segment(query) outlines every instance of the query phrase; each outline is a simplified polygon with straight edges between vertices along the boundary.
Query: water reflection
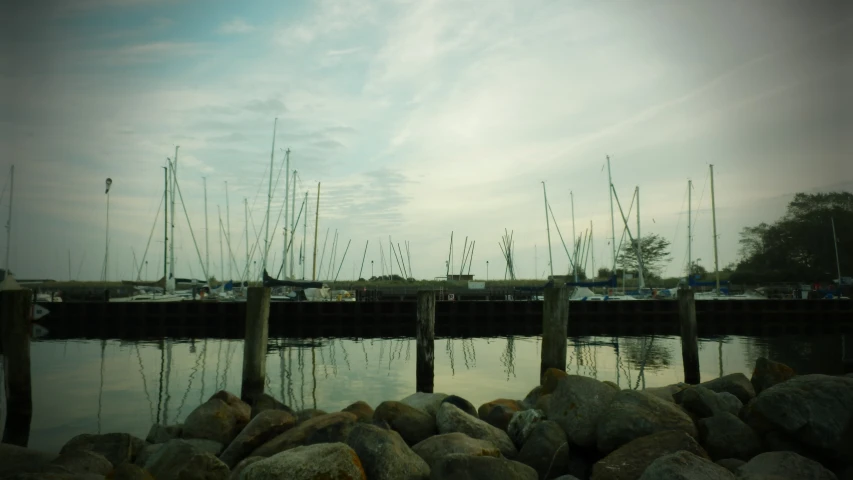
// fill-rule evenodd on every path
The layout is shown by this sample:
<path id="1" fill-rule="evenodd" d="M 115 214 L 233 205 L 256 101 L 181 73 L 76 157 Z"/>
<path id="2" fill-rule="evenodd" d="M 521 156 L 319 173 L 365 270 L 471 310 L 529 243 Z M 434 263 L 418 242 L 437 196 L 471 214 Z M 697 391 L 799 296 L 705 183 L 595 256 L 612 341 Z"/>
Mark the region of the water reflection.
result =
<path id="1" fill-rule="evenodd" d="M 152 423 L 180 424 L 192 410 L 218 389 L 239 392 L 242 361 L 242 341 L 225 339 L 164 339 L 155 341 L 84 340 L 40 341 L 32 343 L 33 411 L 30 447 L 56 452 L 72 436 L 83 433 L 123 431 L 144 437 Z M 294 409 L 317 408 L 336 411 L 359 399 L 375 407 L 383 400 L 402 398 L 415 391 L 415 341 L 411 338 L 323 338 L 311 339 L 271 338 L 268 347 L 266 391 Z M 540 337 L 510 336 L 497 338 L 441 338 L 436 340 L 435 391 L 461 395 L 477 405 L 496 398 L 523 398 L 538 382 Z M 683 380 L 680 339 L 666 336 L 637 337 L 574 337 L 567 340 L 567 372 L 615 382 L 622 388 L 640 389 L 671 384 Z M 789 364 L 801 373 L 840 373 L 841 345 L 838 335 L 761 338 L 728 336 L 700 339 L 700 362 L 703 381 L 738 371 L 749 375 L 756 358 L 763 355 Z"/>

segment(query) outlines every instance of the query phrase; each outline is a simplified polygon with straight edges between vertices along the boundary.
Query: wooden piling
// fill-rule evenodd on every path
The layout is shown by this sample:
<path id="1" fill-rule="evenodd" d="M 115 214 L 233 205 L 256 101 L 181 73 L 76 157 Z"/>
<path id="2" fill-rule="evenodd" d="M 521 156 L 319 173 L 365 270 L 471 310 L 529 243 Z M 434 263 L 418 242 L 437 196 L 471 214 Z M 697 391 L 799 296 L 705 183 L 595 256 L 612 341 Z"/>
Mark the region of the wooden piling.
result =
<path id="1" fill-rule="evenodd" d="M 685 383 L 694 385 L 700 383 L 700 371 L 698 351 L 698 340 L 694 291 L 687 289 L 678 289 L 678 295 L 679 315 L 682 350 L 683 365 L 684 369 Z"/>
<path id="2" fill-rule="evenodd" d="M 267 287 L 249 287 L 248 292 L 246 306 L 245 336 L 243 358 L 243 368 L 241 392 L 241 399 L 250 404 L 254 404 L 252 400 L 264 392 L 265 376 L 265 370 L 268 336 L 268 325 L 270 306 L 270 298 L 271 290 Z"/>
<path id="3" fill-rule="evenodd" d="M 433 393 L 434 387 L 434 366 L 435 350 L 434 341 L 436 296 L 434 291 L 419 291 L 417 297 L 416 339 L 417 343 L 416 388 L 417 392 Z"/>
<path id="4" fill-rule="evenodd" d="M 548 368 L 554 368 L 565 371 L 567 351 L 567 330 L 569 314 L 569 290 L 564 286 L 558 287 L 548 287 L 544 289 L 544 298 L 542 314 L 542 342 L 540 372 L 540 378 Z"/>
<path id="5" fill-rule="evenodd" d="M 32 398 L 30 356 L 30 314 L 32 291 L 23 289 L 0 291 L 0 338 L 5 359 L 5 382 L 7 405 L 6 421 L 1 442 L 27 447 L 32 413 Z"/>

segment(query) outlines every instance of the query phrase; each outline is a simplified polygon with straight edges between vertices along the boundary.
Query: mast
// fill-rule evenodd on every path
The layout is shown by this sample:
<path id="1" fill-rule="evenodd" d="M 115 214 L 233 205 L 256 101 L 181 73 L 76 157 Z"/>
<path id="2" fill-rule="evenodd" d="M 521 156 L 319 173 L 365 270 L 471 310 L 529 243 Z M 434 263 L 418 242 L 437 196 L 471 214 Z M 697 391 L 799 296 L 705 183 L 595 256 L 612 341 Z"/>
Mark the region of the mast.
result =
<path id="1" fill-rule="evenodd" d="M 226 238 L 226 242 L 229 246 L 229 280 L 233 280 L 233 271 L 232 269 L 233 265 L 231 252 L 230 233 L 231 233 L 230 226 L 230 212 L 228 192 L 228 183 L 229 182 L 225 181 L 226 207 L 226 219 L 227 223 Z"/>
<path id="2" fill-rule="evenodd" d="M 203 177 L 204 201 L 205 229 L 205 275 L 208 277 L 204 279 L 207 284 L 210 280 L 209 257 L 209 234 L 208 219 L 207 202 L 207 198 L 206 177 Z"/>
<path id="3" fill-rule="evenodd" d="M 592 262 L 592 267 L 591 269 L 593 277 L 587 276 L 587 278 L 597 278 L 597 272 L 595 268 L 594 246 L 593 235 L 593 223 L 591 219 L 590 224 L 590 233 L 589 237 L 590 245 L 590 250 Z"/>
<path id="4" fill-rule="evenodd" d="M 578 261 L 577 257 L 578 249 L 576 242 L 577 240 L 575 228 L 575 215 L 574 208 L 573 193 L 574 192 L 570 191 L 571 206 L 572 218 L 572 229 L 573 237 L 572 241 L 573 245 L 573 262 L 574 280 L 577 284 L 578 280 L 578 271 L 577 264 L 578 266 Z"/>
<path id="5" fill-rule="evenodd" d="M 290 278 L 294 278 L 294 251 L 293 246 L 298 219 L 296 218 L 295 205 L 296 181 L 297 171 L 293 169 L 293 186 L 291 192 L 291 226 L 290 230 L 291 240 L 289 245 L 290 253 Z"/>
<path id="6" fill-rule="evenodd" d="M 277 122 L 277 118 L 275 118 L 270 161 L 270 168 L 269 175 L 270 173 L 268 188 L 268 201 L 265 219 L 266 228 L 265 239 L 265 247 L 263 257 L 262 269 L 266 271 L 267 265 L 267 259 L 269 251 L 269 223 L 270 206 L 272 195 L 272 179 L 274 160 L 274 151 Z"/>
<path id="7" fill-rule="evenodd" d="M 12 165 L 10 171 L 10 194 L 7 225 L 6 224 L 7 234 L 7 240 L 5 260 L 5 274 L 7 277 L 10 273 L 10 255 L 11 237 L 12 215 L 12 207 L 14 183 L 14 165 Z"/>
<path id="8" fill-rule="evenodd" d="M 551 245 L 550 238 L 550 221 L 548 213 L 548 206 L 546 189 L 544 180 L 542 181 L 544 201 L 545 206 L 546 224 L 549 257 L 549 261 L 551 277 L 553 280 L 553 266 Z"/>
<path id="9" fill-rule="evenodd" d="M 607 159 L 608 181 L 608 187 L 611 216 L 611 241 L 613 260 L 612 272 L 615 273 L 617 258 L 615 239 L 615 226 L 613 202 L 613 194 L 612 190 L 613 188 L 611 172 L 610 159 L 609 155 L 605 158 Z"/>
<path id="10" fill-rule="evenodd" d="M 321 183 L 318 181 L 317 197 L 315 213 L 315 231 L 314 240 L 313 259 L 312 276 L 312 280 L 316 280 L 316 271 L 317 249 L 317 242 L 319 219 L 319 211 L 320 189 Z"/>
<path id="11" fill-rule="evenodd" d="M 222 239 L 222 229 L 223 225 L 222 224 L 221 211 L 219 205 L 217 205 L 217 209 L 219 222 L 219 232 L 220 254 L 220 271 L 221 275 L 220 279 L 220 283 L 225 283 L 224 266 L 224 253 Z"/>
<path id="12" fill-rule="evenodd" d="M 164 166 L 164 193 L 165 191 L 164 209 L 165 213 L 164 220 L 164 249 L 163 256 L 164 278 L 168 278 L 168 248 L 169 232 L 168 228 L 169 214 L 169 187 L 168 166 Z"/>
<path id="13" fill-rule="evenodd" d="M 103 281 L 106 282 L 108 278 L 108 270 L 109 248 L 109 202 L 110 198 L 109 191 L 111 181 L 108 177 L 106 184 L 106 218 L 105 251 L 104 268 L 104 272 Z M 11 207 L 11 201 L 10 204 Z"/>
<path id="14" fill-rule="evenodd" d="M 841 290 L 841 278 L 842 280 L 840 264 L 837 245 L 838 241 L 836 234 L 836 231 L 834 221 L 834 217 L 831 217 L 832 228 L 833 234 L 833 242 L 835 251 L 836 261 L 838 275 L 838 279 L 839 297 Z"/>
<path id="15" fill-rule="evenodd" d="M 285 151 L 285 158 L 286 180 L 284 200 L 284 228 L 283 226 L 284 235 L 282 265 L 282 275 L 286 280 L 288 271 L 287 268 L 288 260 L 287 256 L 288 250 L 288 231 L 289 233 L 288 222 L 290 217 L 288 208 L 290 199 L 290 151 L 289 148 Z M 289 231 L 292 237 L 292 230 Z"/>
<path id="16" fill-rule="evenodd" d="M 710 182 L 711 190 L 712 212 L 713 237 L 714 247 L 715 278 L 716 282 L 716 289 L 718 296 L 720 291 L 720 283 L 718 263 L 717 233 L 716 228 L 715 202 L 714 189 L 714 182 L 713 165 L 710 165 Z"/>
<path id="17" fill-rule="evenodd" d="M 308 193 L 306 190 L 304 202 L 306 214 L 303 218 L 303 237 L 301 253 L 302 275 L 302 279 L 305 280 L 305 252 L 307 236 L 307 230 L 308 198 Z"/>
<path id="18" fill-rule="evenodd" d="M 247 199 L 248 198 L 244 197 L 244 202 L 245 234 L 245 247 L 246 275 L 246 279 L 248 279 L 249 273 L 249 246 L 248 225 L 249 221 L 248 208 L 248 204 Z"/>
<path id="19" fill-rule="evenodd" d="M 690 284 L 690 280 L 692 276 L 692 180 L 688 180 L 688 240 L 688 285 Z"/>
<path id="20" fill-rule="evenodd" d="M 643 250 L 642 249 L 640 227 L 640 201 L 639 186 L 636 186 L 635 189 L 637 201 L 637 239 L 638 271 L 638 289 L 641 289 L 645 287 L 644 278 L 644 263 L 642 257 Z"/>
<path id="21" fill-rule="evenodd" d="M 170 252 L 170 260 L 169 264 L 170 268 L 170 273 L 169 278 L 175 279 L 175 254 L 174 249 L 175 227 L 175 209 L 176 187 L 176 181 L 178 161 L 178 152 L 179 146 L 176 146 L 175 151 L 175 158 L 171 165 L 171 213 L 170 238 L 171 242 L 169 246 Z"/>

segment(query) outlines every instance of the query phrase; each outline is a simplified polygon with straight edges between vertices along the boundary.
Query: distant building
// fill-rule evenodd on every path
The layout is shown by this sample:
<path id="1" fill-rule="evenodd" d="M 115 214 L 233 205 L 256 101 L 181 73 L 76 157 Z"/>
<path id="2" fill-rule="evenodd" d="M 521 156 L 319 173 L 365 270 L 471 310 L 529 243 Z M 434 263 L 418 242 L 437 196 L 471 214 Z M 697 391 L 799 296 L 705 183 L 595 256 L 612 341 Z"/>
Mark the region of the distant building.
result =
<path id="1" fill-rule="evenodd" d="M 474 275 L 461 275 L 456 274 L 452 275 L 447 275 L 446 278 L 447 281 L 470 281 L 474 279 Z"/>

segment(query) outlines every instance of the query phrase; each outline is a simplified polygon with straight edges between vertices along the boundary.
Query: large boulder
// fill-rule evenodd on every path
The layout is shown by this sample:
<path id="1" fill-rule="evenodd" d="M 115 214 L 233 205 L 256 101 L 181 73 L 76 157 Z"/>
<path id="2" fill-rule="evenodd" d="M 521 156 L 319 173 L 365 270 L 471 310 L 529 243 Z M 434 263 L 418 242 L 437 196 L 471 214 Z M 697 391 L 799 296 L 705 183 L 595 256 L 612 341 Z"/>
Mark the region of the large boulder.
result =
<path id="1" fill-rule="evenodd" d="M 701 419 L 698 423 L 698 428 L 700 441 L 710 456 L 715 461 L 728 458 L 734 458 L 746 461 L 760 453 L 762 447 L 760 438 L 753 429 L 744 423 L 741 419 L 730 413 L 722 413 L 711 417 Z"/>
<path id="2" fill-rule="evenodd" d="M 541 387 L 542 385 L 541 394 L 544 395 L 553 393 L 556 389 L 559 382 L 569 376 L 566 371 L 555 368 L 548 368 L 543 374 L 541 380 Z"/>
<path id="3" fill-rule="evenodd" d="M 156 444 L 160 443 L 164 443 L 170 440 L 176 439 L 181 437 L 183 426 L 182 424 L 172 425 L 167 426 L 159 424 L 153 424 L 149 430 L 149 432 L 145 440 L 148 443 L 152 443 Z"/>
<path id="4" fill-rule="evenodd" d="M 739 459 L 734 459 L 730 458 L 728 459 L 722 459 L 715 462 L 719 465 L 725 468 L 731 472 L 737 474 L 739 468 L 747 462 Z"/>
<path id="5" fill-rule="evenodd" d="M 853 458 L 853 378 L 815 374 L 798 376 L 765 390 L 744 408 L 743 419 L 766 439 L 768 434 L 779 433 L 796 443 L 804 445 L 826 457 L 842 460 Z"/>
<path id="6" fill-rule="evenodd" d="M 545 407 L 545 413 L 548 419 L 553 420 L 563 429 L 571 443 L 582 447 L 594 446 L 596 439 L 596 427 L 602 417 L 615 397 L 620 393 L 599 381 L 594 379 L 576 375 L 569 375 L 560 380 Z"/>
<path id="7" fill-rule="evenodd" d="M 115 469 L 105 477 L 109 480 L 156 480 L 149 473 L 137 465 L 129 463 L 123 463 L 123 464 L 116 466 Z"/>
<path id="8" fill-rule="evenodd" d="M 235 396 L 225 391 L 220 391 L 215 394 L 207 401 L 191 412 L 185 420 L 181 437 L 187 439 L 191 438 L 211 440 L 227 445 L 233 440 L 248 423 L 251 415 L 251 407 Z"/>
<path id="9" fill-rule="evenodd" d="M 437 432 L 436 427 L 436 421 L 434 417 L 426 411 L 411 406 L 401 402 L 387 401 L 380 404 L 374 412 L 374 420 L 382 421 L 386 422 L 393 429 L 398 432 L 409 445 L 413 445 L 433 435 Z"/>
<path id="10" fill-rule="evenodd" d="M 706 459 L 686 451 L 681 451 L 663 456 L 653 461 L 640 477 L 641 480 L 736 480 L 736 476 L 725 468 Z"/>
<path id="11" fill-rule="evenodd" d="M 657 458 L 680 451 L 686 451 L 706 459 L 708 455 L 696 441 L 693 437 L 681 431 L 670 430 L 656 433 L 635 439 L 620 447 L 596 463 L 593 467 L 592 480 L 633 480 L 639 478 L 652 462 Z"/>
<path id="12" fill-rule="evenodd" d="M 464 412 L 474 417 L 479 418 L 478 413 L 473 404 L 467 400 L 461 397 L 454 395 L 450 395 L 444 398 L 439 406 L 439 410 L 441 408 L 441 404 L 449 403 L 457 407 Z"/>
<path id="13" fill-rule="evenodd" d="M 250 465 L 259 461 L 266 459 L 268 457 L 247 457 L 241 461 L 231 470 L 231 474 L 228 480 L 240 480 L 242 472 Z"/>
<path id="14" fill-rule="evenodd" d="M 537 403 L 542 396 L 544 395 L 543 391 L 543 387 L 540 385 L 535 387 L 527 394 L 522 403 L 525 409 L 531 409 L 536 408 Z"/>
<path id="15" fill-rule="evenodd" d="M 782 363 L 773 361 L 763 357 L 759 357 L 756 361 L 755 367 L 750 380 L 757 396 L 763 391 L 775 385 L 786 381 L 794 377 L 796 374 L 794 370 L 788 366 Z"/>
<path id="16" fill-rule="evenodd" d="M 540 480 L 552 479 L 568 472 L 569 454 L 569 446 L 565 433 L 555 421 L 545 421 L 538 424 L 528 438 L 515 460 L 531 467 L 538 472 Z"/>
<path id="17" fill-rule="evenodd" d="M 458 454 L 453 454 L 445 457 L 436 462 L 432 470 L 430 480 L 493 480 L 502 479 L 525 480 L 538 480 L 538 475 L 534 469 L 519 462 L 506 459 L 487 456 L 470 456 Z"/>
<path id="18" fill-rule="evenodd" d="M 534 410 L 525 410 L 514 414 L 507 428 L 507 432 L 517 449 L 522 447 L 533 430 L 538 424 L 546 419 L 545 415 L 542 411 L 533 409 Z"/>
<path id="19" fill-rule="evenodd" d="M 283 410 L 268 409 L 261 412 L 250 421 L 248 425 L 244 428 L 219 457 L 222 462 L 232 468 L 240 461 L 261 445 L 292 428 L 296 422 L 295 416 Z"/>
<path id="20" fill-rule="evenodd" d="M 440 459 L 452 454 L 461 454 L 471 456 L 484 456 L 501 457 L 500 451 L 495 445 L 488 441 L 472 438 L 463 433 L 457 432 L 436 435 L 426 439 L 412 447 L 412 450 L 423 459 L 431 467 Z"/>
<path id="21" fill-rule="evenodd" d="M 105 475 L 113 469 L 113 464 L 102 455 L 98 453 L 88 450 L 69 450 L 62 454 L 51 462 L 51 465 L 58 466 L 76 474 L 92 474 Z"/>
<path id="22" fill-rule="evenodd" d="M 436 415 L 439 407 L 442 402 L 449 395 L 441 393 L 433 393 L 417 392 L 401 400 L 400 403 L 413 407 L 430 415 L 434 418 Z"/>
<path id="23" fill-rule="evenodd" d="M 294 414 L 296 413 L 292 409 L 268 394 L 264 393 L 256 397 L 255 397 L 251 406 L 251 418 L 253 418 L 263 411 L 270 410 L 279 410 Z"/>
<path id="24" fill-rule="evenodd" d="M 0 478 L 7 474 L 37 472 L 41 470 L 52 461 L 59 457 L 57 454 L 40 451 L 5 443 L 0 443 Z"/>
<path id="25" fill-rule="evenodd" d="M 318 409 L 304 409 L 294 413 L 296 417 L 296 423 L 299 424 L 311 419 L 326 415 L 329 413 L 325 411 Z"/>
<path id="26" fill-rule="evenodd" d="M 742 406 L 737 398 L 733 396 L 729 397 L 735 400 L 737 404 L 733 403 L 723 395 L 731 395 L 725 392 L 719 394 L 701 386 L 696 386 L 683 390 L 674 396 L 677 402 L 699 418 L 706 418 L 721 413 L 730 413 L 736 415 L 738 414 Z"/>
<path id="27" fill-rule="evenodd" d="M 147 444 L 139 453 L 136 458 L 134 462 L 135 465 L 142 467 L 147 463 L 148 459 L 152 457 L 155 453 L 161 449 L 165 442 L 164 443 L 152 444 Z"/>
<path id="28" fill-rule="evenodd" d="M 110 433 L 106 434 L 81 434 L 74 437 L 65 444 L 60 451 L 60 455 L 72 450 L 89 450 L 103 455 L 111 464 L 116 465 L 126 462 L 133 462 L 137 456 L 145 446 L 145 442 L 141 439 L 125 433 Z"/>
<path id="29" fill-rule="evenodd" d="M 507 431 L 509 423 L 515 413 L 524 410 L 522 403 L 516 400 L 502 399 L 498 399 L 484 404 L 479 407 L 477 411 L 479 418 L 494 426 L 503 430 Z"/>
<path id="30" fill-rule="evenodd" d="M 358 424 L 353 428 L 346 442 L 358 456 L 369 479 L 374 480 L 426 480 L 430 474 L 430 468 L 425 460 L 413 451 L 396 431 L 382 429 L 373 425 L 365 424 Z"/>
<path id="31" fill-rule="evenodd" d="M 706 382 L 699 385 L 718 393 L 723 392 L 727 392 L 736 396 L 744 405 L 756 395 L 755 389 L 749 379 L 743 373 L 734 373 Z"/>
<path id="32" fill-rule="evenodd" d="M 218 442 L 210 440 L 200 439 L 181 439 L 184 441 L 193 445 L 202 451 L 210 453 L 215 456 L 217 456 L 224 450 L 224 445 Z"/>
<path id="33" fill-rule="evenodd" d="M 366 480 L 367 477 L 359 458 L 353 450 L 345 444 L 337 442 L 297 447 L 277 454 L 263 460 L 257 461 L 247 466 L 241 474 L 241 480 L 277 480 L 281 479 L 296 480 L 340 479 L 359 480 Z"/>
<path id="34" fill-rule="evenodd" d="M 359 423 L 365 423 L 370 424 L 373 420 L 374 410 L 370 405 L 362 401 L 358 401 L 341 410 L 341 411 L 351 413 L 355 415 Z"/>
<path id="35" fill-rule="evenodd" d="M 497 447 L 505 457 L 512 458 L 517 454 L 517 450 L 507 433 L 487 423 L 464 412 L 453 404 L 447 403 L 443 403 L 440 408 L 437 415 L 436 422 L 439 432 L 444 434 L 447 433 L 458 432 L 463 433 L 473 438 L 489 441 Z"/>
<path id="36" fill-rule="evenodd" d="M 644 389 L 643 391 L 654 395 L 668 402 L 675 402 L 674 397 L 683 390 L 691 386 L 683 383 L 678 383 L 660 387 L 653 387 Z"/>
<path id="37" fill-rule="evenodd" d="M 768 452 L 757 455 L 738 469 L 738 480 L 785 479 L 836 480 L 837 478 L 834 474 L 819 463 L 792 452 Z"/>
<path id="38" fill-rule="evenodd" d="M 143 468 L 158 480 L 227 480 L 230 472 L 229 468 L 212 454 L 203 451 L 189 442 L 178 439 L 164 443 L 147 461 Z"/>
<path id="39" fill-rule="evenodd" d="M 344 442 L 357 420 L 354 414 L 346 412 L 338 412 L 320 416 L 310 419 L 287 430 L 263 444 L 253 451 L 249 456 L 269 457 L 276 454 L 296 447 L 324 443 L 331 443 Z"/>
<path id="40" fill-rule="evenodd" d="M 676 405 L 644 392 L 632 390 L 624 390 L 617 393 L 606 412 L 598 423 L 596 431 L 597 445 L 600 452 L 608 453 L 636 438 L 667 430 L 676 430 L 684 432 L 693 437 L 697 437 L 698 433 L 692 419 Z"/>

